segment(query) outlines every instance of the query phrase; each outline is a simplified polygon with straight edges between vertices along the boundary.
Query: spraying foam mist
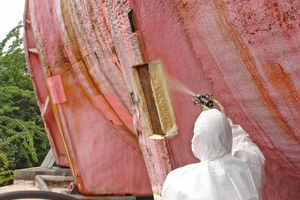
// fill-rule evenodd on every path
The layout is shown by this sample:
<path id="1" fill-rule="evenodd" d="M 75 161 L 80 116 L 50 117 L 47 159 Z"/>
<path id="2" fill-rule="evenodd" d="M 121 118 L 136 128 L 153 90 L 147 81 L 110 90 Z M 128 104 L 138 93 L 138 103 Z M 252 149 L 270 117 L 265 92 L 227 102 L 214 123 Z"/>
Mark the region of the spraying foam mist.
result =
<path id="1" fill-rule="evenodd" d="M 176 79 L 172 77 L 169 74 L 168 77 L 168 84 L 169 88 L 188 94 L 192 96 L 196 96 L 196 94 L 191 91 L 187 86 L 180 82 Z"/>

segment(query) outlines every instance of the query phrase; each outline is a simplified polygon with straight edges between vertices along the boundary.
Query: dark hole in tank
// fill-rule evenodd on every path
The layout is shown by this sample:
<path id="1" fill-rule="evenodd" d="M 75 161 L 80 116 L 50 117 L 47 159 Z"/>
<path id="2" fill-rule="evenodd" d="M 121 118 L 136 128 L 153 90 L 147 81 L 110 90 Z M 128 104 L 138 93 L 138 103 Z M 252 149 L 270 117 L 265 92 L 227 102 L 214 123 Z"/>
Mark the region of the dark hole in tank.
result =
<path id="1" fill-rule="evenodd" d="M 132 9 L 128 14 L 129 22 L 130 20 L 131 30 L 133 33 L 137 31 L 138 29 L 136 21 L 135 15 L 133 11 Z"/>

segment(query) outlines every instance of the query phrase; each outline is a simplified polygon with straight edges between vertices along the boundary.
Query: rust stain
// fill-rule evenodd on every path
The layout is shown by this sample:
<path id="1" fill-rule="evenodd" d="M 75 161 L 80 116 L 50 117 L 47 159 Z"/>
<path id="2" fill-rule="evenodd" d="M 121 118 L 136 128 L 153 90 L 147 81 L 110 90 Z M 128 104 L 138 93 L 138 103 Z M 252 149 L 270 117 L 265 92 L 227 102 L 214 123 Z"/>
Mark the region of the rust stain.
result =
<path id="1" fill-rule="evenodd" d="M 234 26 L 229 19 L 230 19 L 228 11 L 225 2 L 222 0 L 211 0 L 210 2 L 212 7 L 214 11 L 214 15 L 216 19 L 219 29 L 224 39 L 233 41 L 236 48 L 237 53 L 243 61 L 244 65 L 250 74 L 253 82 L 260 97 L 264 103 L 275 123 L 279 124 L 286 134 L 292 139 L 300 146 L 300 140 L 296 137 L 296 133 L 293 129 L 289 124 L 287 120 L 284 119 L 271 96 L 269 92 L 262 82 L 262 78 L 258 72 L 255 62 L 249 50 L 241 37 L 238 33 Z"/>
<path id="2" fill-rule="evenodd" d="M 42 40 L 39 33 L 38 28 L 37 22 L 35 16 L 35 6 L 34 1 L 30 1 L 30 5 L 29 9 L 31 18 L 31 22 L 33 33 L 35 40 L 36 46 L 39 51 L 39 58 L 45 79 L 52 75 L 50 68 L 49 60 L 48 60 L 44 49 Z M 70 165 L 70 169 L 71 169 L 73 175 L 76 175 L 78 181 L 81 181 L 81 177 L 78 173 L 78 169 L 76 165 L 72 165 L 75 163 L 71 161 L 73 161 L 75 156 L 70 145 L 66 140 L 65 136 L 69 134 L 64 134 L 64 130 L 62 119 L 60 115 L 59 114 L 61 111 L 59 106 L 55 104 L 52 104 L 53 112 L 59 131 L 65 151 Z M 47 89 L 49 94 L 51 93 L 50 92 L 48 84 L 46 84 Z M 72 151 L 68 151 L 69 148 Z M 50 94 L 49 97 L 52 98 Z M 51 102 L 53 102 L 52 99 Z"/>
<path id="3" fill-rule="evenodd" d="M 116 112 L 109 103 L 103 94 L 102 90 L 101 90 L 100 86 L 93 77 L 86 58 L 83 51 L 80 47 L 81 47 L 78 36 L 76 34 L 75 28 L 72 22 L 72 14 L 70 14 L 68 8 L 74 9 L 71 4 L 71 0 L 62 0 L 61 3 L 62 15 L 67 33 L 70 41 L 73 54 L 80 68 L 81 72 L 85 77 L 84 78 L 92 89 L 93 89 L 94 95 L 102 95 L 105 99 L 105 100 L 109 105 L 112 110 L 114 115 L 124 124 L 125 124 L 116 113 Z M 138 144 L 138 140 L 135 135 L 127 126 L 123 125 L 122 127 L 123 133 L 125 133 L 128 139 Z M 88 194 L 97 194 L 94 192 L 92 192 L 86 189 L 79 173 L 75 173 L 78 181 L 78 186 L 81 192 Z M 77 163 L 73 155 L 70 162 L 77 168 Z M 60 117 L 57 111 L 56 106 L 54 109 L 59 121 L 61 121 Z M 88 97 L 88 96 L 84 90 L 82 90 L 84 94 Z M 69 149 L 72 149 L 72 146 L 69 146 Z M 78 172 L 78 170 L 75 171 Z"/>
<path id="4" fill-rule="evenodd" d="M 285 99 L 291 99 L 294 101 L 286 101 L 286 102 L 289 106 L 290 107 L 296 108 L 298 112 L 296 116 L 299 115 L 300 107 L 300 98 L 297 92 L 296 88 L 290 75 L 286 73 L 285 72 L 283 68 L 279 63 L 271 61 L 268 61 L 264 64 L 263 69 L 268 79 L 269 83 L 271 83 L 278 93 Z"/>
<path id="5" fill-rule="evenodd" d="M 123 124 L 123 126 L 122 126 L 126 133 L 129 138 L 136 143 L 138 143 L 138 140 L 136 136 L 132 130 L 126 126 L 124 122 L 116 113 L 116 112 L 108 101 L 105 97 L 99 85 L 96 81 L 91 73 L 90 67 L 87 61 L 87 59 L 83 52 L 83 51 L 80 47 L 82 46 L 81 45 L 78 38 L 77 37 L 75 29 L 73 26 L 72 20 L 70 20 L 74 17 L 70 15 L 68 8 L 73 8 L 73 7 L 70 2 L 70 0 L 62 0 L 61 3 L 62 15 L 64 20 L 65 28 L 69 37 L 73 53 L 74 57 L 75 55 L 76 60 L 80 67 L 82 73 L 85 77 L 85 79 L 93 90 L 94 91 L 94 95 L 102 95 L 105 100 L 108 104 L 113 112 L 113 113 Z"/>
<path id="6" fill-rule="evenodd" d="M 120 65 L 120 61 L 118 60 L 118 56 L 114 46 L 112 45 L 114 44 L 108 44 L 108 42 L 104 36 L 105 35 L 99 26 L 95 16 L 95 14 L 92 4 L 91 6 L 91 2 L 87 2 L 88 6 L 89 12 L 88 11 L 90 21 L 91 21 L 95 36 L 95 39 L 100 43 L 101 43 L 98 38 L 97 35 L 101 38 L 103 43 L 105 44 L 107 52 L 108 52 L 120 75 L 120 76 L 123 80 L 125 83 L 124 76 L 124 75 Z M 108 25 L 105 17 L 103 11 L 102 12 L 102 18 L 104 22 L 106 25 L 106 31 L 110 34 L 108 34 L 111 40 L 112 39 L 112 35 L 110 29 Z M 106 8 L 106 3 L 105 6 Z"/>
<path id="7" fill-rule="evenodd" d="M 72 148 L 68 142 L 67 141 L 64 134 L 64 129 L 62 124 L 63 124 L 62 120 L 59 114 L 58 107 L 58 105 L 54 104 L 52 104 L 53 108 L 53 112 L 55 116 L 61 137 L 64 144 L 65 149 L 66 147 L 65 151 L 69 160 L 70 168 L 72 170 L 72 174 L 76 176 L 76 177 L 75 181 L 82 182 L 81 176 L 78 171 L 78 168 L 75 162 L 75 156 L 73 152 L 75 151 L 68 151 L 72 149 Z"/>

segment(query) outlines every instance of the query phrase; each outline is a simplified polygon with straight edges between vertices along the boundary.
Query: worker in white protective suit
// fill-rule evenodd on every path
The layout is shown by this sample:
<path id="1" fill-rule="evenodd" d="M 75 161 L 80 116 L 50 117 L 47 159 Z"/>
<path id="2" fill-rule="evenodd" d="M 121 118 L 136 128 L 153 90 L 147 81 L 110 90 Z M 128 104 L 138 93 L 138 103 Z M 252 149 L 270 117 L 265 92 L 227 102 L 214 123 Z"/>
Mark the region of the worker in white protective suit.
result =
<path id="1" fill-rule="evenodd" d="M 264 165 L 265 159 L 262 153 L 256 145 L 251 140 L 246 132 L 238 125 L 233 125 L 231 120 L 227 118 L 219 111 L 215 109 L 211 109 L 202 112 L 196 121 L 194 129 L 194 136 L 192 140 L 192 150 L 195 156 L 201 160 L 201 162 L 185 166 L 174 170 L 169 173 L 163 187 L 162 196 L 161 200 L 235 200 L 262 199 L 262 191 L 264 184 Z"/>

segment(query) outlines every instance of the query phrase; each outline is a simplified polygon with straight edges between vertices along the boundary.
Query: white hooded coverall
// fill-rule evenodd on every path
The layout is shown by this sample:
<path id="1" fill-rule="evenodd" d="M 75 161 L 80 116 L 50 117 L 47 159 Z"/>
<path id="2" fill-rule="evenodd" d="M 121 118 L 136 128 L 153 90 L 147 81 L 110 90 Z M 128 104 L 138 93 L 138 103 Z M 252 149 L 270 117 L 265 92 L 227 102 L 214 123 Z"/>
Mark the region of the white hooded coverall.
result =
<path id="1" fill-rule="evenodd" d="M 163 187 L 162 196 L 161 200 L 235 200 L 262 199 L 262 191 L 264 184 L 264 165 L 265 159 L 262 153 L 256 145 L 251 140 L 246 132 L 238 125 L 233 125 L 231 120 L 227 118 L 219 111 L 214 109 L 202 112 L 196 121 L 194 129 L 194 136 L 192 140 L 192 150 L 195 156 L 201 160 L 201 162 L 185 166 L 174 170 L 169 173 Z"/>

